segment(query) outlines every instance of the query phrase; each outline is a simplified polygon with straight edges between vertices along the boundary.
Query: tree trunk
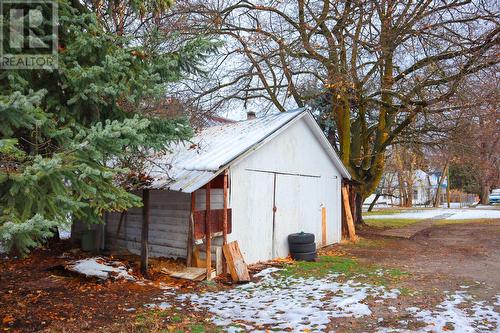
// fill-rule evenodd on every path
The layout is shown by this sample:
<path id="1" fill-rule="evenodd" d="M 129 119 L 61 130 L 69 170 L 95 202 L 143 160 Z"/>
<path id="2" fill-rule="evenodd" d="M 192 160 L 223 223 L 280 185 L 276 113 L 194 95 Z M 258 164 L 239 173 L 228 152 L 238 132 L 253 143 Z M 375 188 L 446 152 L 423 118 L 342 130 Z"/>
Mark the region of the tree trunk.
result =
<path id="1" fill-rule="evenodd" d="M 397 175 L 398 180 L 399 198 L 399 205 L 400 207 L 404 207 L 406 202 L 405 199 L 406 196 L 405 195 L 403 178 L 400 173 L 401 172 L 397 172 L 398 176 Z"/>
<path id="2" fill-rule="evenodd" d="M 487 205 L 489 204 L 489 193 L 490 188 L 489 184 L 481 184 L 481 189 L 480 204 Z"/>
<path id="3" fill-rule="evenodd" d="M 368 209 L 368 212 L 371 212 L 374 207 L 374 206 L 381 195 L 380 193 L 376 193 L 376 195 L 374 199 L 371 203 Z"/>
<path id="4" fill-rule="evenodd" d="M 143 204 L 142 219 L 141 242 L 141 256 L 140 269 L 143 276 L 148 276 L 148 261 L 149 257 L 148 248 L 149 230 L 150 214 L 150 208 L 149 201 L 150 194 L 148 189 L 143 189 Z"/>
<path id="5" fill-rule="evenodd" d="M 443 181 L 446 176 L 446 174 L 445 174 L 448 167 L 448 161 L 446 161 L 442 174 L 437 185 L 436 193 L 435 195 L 434 206 L 435 208 L 439 207 L 440 203 L 441 186 L 442 186 Z"/>
<path id="6" fill-rule="evenodd" d="M 450 181 L 449 166 L 448 166 L 446 171 L 447 177 L 446 198 L 447 196 L 447 207 L 450 208 L 451 208 L 451 197 L 450 188 L 451 186 Z"/>
<path id="7" fill-rule="evenodd" d="M 405 207 L 412 207 L 413 205 L 413 183 L 409 181 L 407 182 L 406 191 L 406 198 Z"/>
<path id="8" fill-rule="evenodd" d="M 59 243 L 61 239 L 60 240 L 59 232 L 57 227 L 54 227 L 52 230 L 54 233 L 52 237 L 48 238 L 47 242 L 47 246 L 50 248 L 52 248 L 55 244 Z"/>
<path id="9" fill-rule="evenodd" d="M 363 198 L 361 194 L 360 193 L 356 193 L 355 196 L 355 202 L 356 218 L 354 221 L 356 225 L 361 225 L 364 223 L 362 215 Z"/>

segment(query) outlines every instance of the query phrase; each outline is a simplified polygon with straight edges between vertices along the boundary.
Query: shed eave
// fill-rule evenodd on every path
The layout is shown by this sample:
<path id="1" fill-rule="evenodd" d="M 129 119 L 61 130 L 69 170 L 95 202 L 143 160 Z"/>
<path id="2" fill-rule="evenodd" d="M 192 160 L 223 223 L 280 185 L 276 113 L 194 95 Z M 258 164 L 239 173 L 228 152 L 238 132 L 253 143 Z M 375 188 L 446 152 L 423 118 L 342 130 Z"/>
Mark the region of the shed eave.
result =
<path id="1" fill-rule="evenodd" d="M 307 123 L 320 142 L 320 143 L 325 150 L 326 151 L 336 167 L 337 167 L 343 178 L 351 180 L 352 178 L 349 172 L 339 157 L 335 150 L 314 118 L 310 112 L 306 112 L 307 114 L 306 119 L 305 117 Z"/>

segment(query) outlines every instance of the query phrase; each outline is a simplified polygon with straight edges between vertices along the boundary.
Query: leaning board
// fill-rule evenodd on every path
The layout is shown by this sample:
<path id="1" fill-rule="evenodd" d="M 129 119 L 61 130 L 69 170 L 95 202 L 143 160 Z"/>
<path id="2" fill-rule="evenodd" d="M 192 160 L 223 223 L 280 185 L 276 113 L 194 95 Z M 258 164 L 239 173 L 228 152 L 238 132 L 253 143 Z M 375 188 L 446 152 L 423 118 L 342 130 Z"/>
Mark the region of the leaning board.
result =
<path id="1" fill-rule="evenodd" d="M 247 266 L 242 255 L 237 241 L 233 241 L 223 246 L 223 252 L 227 262 L 230 272 L 232 279 L 236 282 L 245 282 L 250 281 L 250 277 Z"/>

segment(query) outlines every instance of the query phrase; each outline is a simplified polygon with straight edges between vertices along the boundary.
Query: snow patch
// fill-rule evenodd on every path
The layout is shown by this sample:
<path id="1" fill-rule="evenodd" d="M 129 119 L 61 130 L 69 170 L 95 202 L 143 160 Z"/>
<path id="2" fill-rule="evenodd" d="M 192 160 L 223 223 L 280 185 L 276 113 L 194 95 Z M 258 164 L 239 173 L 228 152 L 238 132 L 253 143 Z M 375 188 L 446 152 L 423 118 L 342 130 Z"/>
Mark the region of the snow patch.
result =
<path id="1" fill-rule="evenodd" d="M 433 332 L 437 333 L 452 332 L 466 333 L 485 332 L 500 332 L 500 314 L 496 312 L 492 306 L 488 305 L 483 301 L 474 301 L 472 296 L 463 291 L 457 291 L 453 294 L 447 295 L 444 301 L 436 306 L 434 309 L 421 309 L 417 307 L 409 307 L 405 310 L 410 313 L 415 319 L 427 325 L 415 331 L 410 331 L 405 329 L 381 328 L 376 332 Z"/>
<path id="2" fill-rule="evenodd" d="M 131 275 L 130 275 L 125 266 L 121 262 L 115 261 L 108 261 L 101 257 L 94 257 L 80 260 L 73 262 L 65 267 L 70 270 L 84 275 L 88 277 L 91 276 L 96 277 L 100 279 L 107 279 L 111 277 L 115 279 L 124 279 L 133 281 L 136 279 Z"/>
<path id="3" fill-rule="evenodd" d="M 59 237 L 63 240 L 70 239 L 71 235 L 71 229 L 67 230 L 62 229 L 58 229 Z"/>
<path id="4" fill-rule="evenodd" d="M 481 210 L 471 209 L 469 210 L 461 210 L 458 212 L 447 218 L 445 219 L 496 219 L 500 218 L 500 210 Z"/>
<path id="5" fill-rule="evenodd" d="M 385 215 L 370 215 L 362 217 L 368 219 L 431 219 L 439 217 L 441 215 L 452 214 L 444 219 L 496 219 L 500 218 L 500 210 L 472 209 L 451 209 L 430 209 L 412 210 L 401 213 Z"/>
<path id="6" fill-rule="evenodd" d="M 274 272 L 282 270 L 281 268 L 273 267 L 269 267 L 253 275 L 255 277 L 261 277 L 271 274 L 269 273 L 274 273 Z"/>
<path id="7" fill-rule="evenodd" d="M 197 309 L 204 309 L 210 311 L 214 316 L 212 320 L 214 324 L 224 326 L 244 322 L 248 331 L 261 330 L 263 325 L 268 325 L 277 330 L 284 330 L 292 332 L 322 332 L 333 317 L 356 317 L 368 316 L 373 314 L 366 303 L 368 297 L 382 297 L 386 298 L 397 297 L 400 293 L 395 289 L 388 291 L 383 287 L 360 283 L 352 280 L 341 282 L 337 281 L 341 274 L 331 274 L 321 278 L 286 277 L 271 275 L 277 269 L 268 269 L 259 273 L 262 278 L 259 282 L 252 283 L 229 290 L 199 294 L 185 294 L 177 297 L 177 301 L 188 301 Z"/>
<path id="8" fill-rule="evenodd" d="M 389 306 L 386 308 L 394 313 L 397 313 L 398 312 L 396 307 L 392 306 Z"/>
<path id="9" fill-rule="evenodd" d="M 155 303 L 144 304 L 144 308 L 145 307 L 149 309 L 155 309 L 164 310 L 172 307 L 172 305 L 166 302 L 162 302 L 157 304 Z"/>

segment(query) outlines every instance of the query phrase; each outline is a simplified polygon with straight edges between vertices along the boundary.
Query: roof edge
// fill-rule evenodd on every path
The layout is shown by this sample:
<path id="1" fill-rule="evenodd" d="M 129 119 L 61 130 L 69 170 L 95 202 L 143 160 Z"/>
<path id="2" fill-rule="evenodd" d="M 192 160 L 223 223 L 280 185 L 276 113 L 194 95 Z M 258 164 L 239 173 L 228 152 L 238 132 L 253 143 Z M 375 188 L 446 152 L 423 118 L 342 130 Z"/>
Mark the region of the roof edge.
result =
<path id="1" fill-rule="evenodd" d="M 320 143 L 327 152 L 330 157 L 339 170 L 343 177 L 350 180 L 352 179 L 352 177 L 344 164 L 340 159 L 337 153 L 329 141 L 319 125 L 314 118 L 311 112 L 307 111 L 308 117 L 306 117 L 308 123 L 318 139 L 319 139 Z"/>
<path id="2" fill-rule="evenodd" d="M 275 130 L 264 137 L 260 140 L 249 147 L 244 151 L 226 163 L 222 165 L 216 170 L 210 171 L 212 174 L 208 181 L 208 182 L 216 177 L 225 169 L 237 163 L 245 158 L 250 154 L 264 145 L 280 134 L 296 122 L 305 117 L 306 122 L 325 150 L 339 171 L 343 178 L 352 179 L 350 174 L 344 164 L 343 164 L 335 150 L 328 140 L 311 113 L 304 108 L 297 109 L 291 110 L 288 112 L 296 112 L 298 113 Z M 188 186 L 186 188 L 177 190 L 180 192 L 191 193 L 206 185 L 204 184 L 196 188 Z"/>
<path id="3" fill-rule="evenodd" d="M 264 145 L 282 132 L 296 121 L 297 121 L 309 113 L 305 108 L 296 108 L 285 112 L 296 112 L 297 114 L 284 123 L 279 127 L 275 130 L 264 137 L 260 140 L 249 147 L 244 151 L 240 154 L 234 157 L 233 159 L 222 165 L 216 170 L 210 171 L 212 174 L 207 183 L 216 177 L 225 169 L 245 158 L 247 156 Z M 197 188 L 192 187 L 188 187 L 184 189 L 180 189 L 180 192 L 191 193 L 197 190 L 205 185 L 205 184 Z"/>
<path id="4" fill-rule="evenodd" d="M 303 117 L 308 113 L 305 108 L 301 108 L 297 109 L 293 109 L 288 112 L 296 112 L 297 114 L 284 123 L 274 131 L 270 133 L 254 144 L 249 147 L 244 151 L 240 154 L 225 164 L 219 167 L 219 170 L 214 172 L 219 172 L 224 169 L 231 165 L 236 163 L 247 156 L 249 154 L 258 149 L 278 135 L 295 122 Z"/>

